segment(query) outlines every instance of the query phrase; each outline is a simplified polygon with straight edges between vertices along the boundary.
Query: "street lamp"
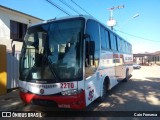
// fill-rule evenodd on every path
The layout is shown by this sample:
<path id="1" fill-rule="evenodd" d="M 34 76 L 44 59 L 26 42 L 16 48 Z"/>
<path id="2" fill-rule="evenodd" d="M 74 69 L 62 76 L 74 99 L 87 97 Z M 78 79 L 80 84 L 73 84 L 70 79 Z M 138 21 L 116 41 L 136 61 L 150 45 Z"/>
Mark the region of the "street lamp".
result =
<path id="1" fill-rule="evenodd" d="M 138 13 L 134 15 L 133 18 L 135 18 L 139 16 L 139 14 Z"/>
<path id="2" fill-rule="evenodd" d="M 118 27 L 119 29 L 123 27 L 120 27 L 123 26 L 129 21 L 134 18 L 140 17 L 139 16 L 139 14 L 137 12 L 136 14 L 129 18 L 120 26 Z"/>

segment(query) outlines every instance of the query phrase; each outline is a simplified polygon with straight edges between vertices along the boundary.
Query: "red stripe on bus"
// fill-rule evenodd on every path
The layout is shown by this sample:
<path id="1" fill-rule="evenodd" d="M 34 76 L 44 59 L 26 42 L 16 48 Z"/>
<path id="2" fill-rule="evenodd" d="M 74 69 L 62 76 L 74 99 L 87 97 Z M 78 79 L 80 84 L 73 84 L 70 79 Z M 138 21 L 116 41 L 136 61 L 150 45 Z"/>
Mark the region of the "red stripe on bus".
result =
<path id="1" fill-rule="evenodd" d="M 117 54 L 113 54 L 113 58 L 119 58 L 119 55 Z"/>
<path id="2" fill-rule="evenodd" d="M 119 58 L 123 58 L 123 55 L 122 54 L 118 55 L 120 54 L 107 54 L 102 57 L 102 58 L 106 59 Z"/>
<path id="3" fill-rule="evenodd" d="M 21 92 L 19 93 L 21 98 L 24 102 L 28 104 L 32 102 L 33 98 L 35 100 L 46 100 L 56 102 L 58 106 L 61 105 L 62 105 L 62 107 L 66 105 L 66 106 L 68 105 L 71 107 L 69 108 L 76 109 L 82 109 L 86 107 L 85 96 L 85 91 L 83 90 L 80 94 L 69 96 L 46 96 L 48 95 L 44 96 L 34 94 Z"/>

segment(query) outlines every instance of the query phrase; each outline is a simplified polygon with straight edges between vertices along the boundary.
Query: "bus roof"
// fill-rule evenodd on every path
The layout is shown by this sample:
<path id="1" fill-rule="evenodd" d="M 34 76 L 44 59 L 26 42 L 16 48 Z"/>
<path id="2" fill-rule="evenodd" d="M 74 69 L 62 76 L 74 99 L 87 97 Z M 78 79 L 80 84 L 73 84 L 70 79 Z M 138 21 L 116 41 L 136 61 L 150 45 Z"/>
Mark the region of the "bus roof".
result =
<path id="1" fill-rule="evenodd" d="M 52 19 L 46 20 L 42 22 L 37 23 L 30 26 L 30 27 L 42 24 L 50 23 L 50 22 L 62 20 L 74 18 L 83 18 L 87 20 L 88 19 L 93 19 L 99 22 L 99 21 L 94 18 L 94 17 L 87 15 L 77 15 L 73 16 L 69 16 L 57 18 L 56 17 Z"/>
<path id="2" fill-rule="evenodd" d="M 98 20 L 92 16 L 86 15 L 77 15 L 73 16 L 69 16 L 58 18 L 51 19 L 43 21 L 43 22 L 31 25 L 30 27 L 43 24 L 49 23 L 54 21 L 65 20 L 65 19 L 68 20 L 66 19 L 77 18 L 84 18 L 86 20 L 91 19 L 96 21 L 106 28 L 111 32 L 112 32 L 120 38 L 123 39 L 123 40 L 131 45 L 128 41 L 123 38 L 113 31 L 109 29 L 106 25 L 102 23 Z"/>

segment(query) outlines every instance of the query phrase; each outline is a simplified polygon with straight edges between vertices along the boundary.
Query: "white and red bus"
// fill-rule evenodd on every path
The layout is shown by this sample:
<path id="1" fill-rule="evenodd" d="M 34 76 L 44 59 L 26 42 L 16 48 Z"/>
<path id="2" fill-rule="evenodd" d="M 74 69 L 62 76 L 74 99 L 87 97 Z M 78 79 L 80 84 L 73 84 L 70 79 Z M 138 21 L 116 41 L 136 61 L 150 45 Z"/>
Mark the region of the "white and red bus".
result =
<path id="1" fill-rule="evenodd" d="M 132 71 L 132 63 L 133 59 L 132 54 L 132 47 L 130 43 L 129 43 L 99 22 L 93 18 L 88 16 L 76 16 L 74 17 L 69 17 L 60 19 L 56 19 L 50 20 L 40 24 L 31 26 L 28 30 L 25 37 L 21 53 L 20 64 L 20 78 L 19 82 L 20 90 L 20 96 L 23 101 L 28 104 L 32 103 L 39 105 L 52 105 L 60 108 L 83 109 L 95 100 L 99 98 L 100 102 L 104 100 L 108 90 L 112 88 L 121 81 L 127 81 Z"/>

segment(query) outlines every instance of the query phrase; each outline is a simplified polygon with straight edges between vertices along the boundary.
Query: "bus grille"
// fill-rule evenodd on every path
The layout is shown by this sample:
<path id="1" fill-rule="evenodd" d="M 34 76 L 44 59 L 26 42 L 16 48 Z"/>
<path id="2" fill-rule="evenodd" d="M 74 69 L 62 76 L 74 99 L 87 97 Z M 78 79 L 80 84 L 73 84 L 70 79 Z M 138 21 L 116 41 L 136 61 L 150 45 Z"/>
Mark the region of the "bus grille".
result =
<path id="1" fill-rule="evenodd" d="M 45 106 L 50 107 L 58 107 L 57 103 L 53 101 L 47 100 L 45 100 L 33 99 L 31 103 L 35 105 Z"/>

